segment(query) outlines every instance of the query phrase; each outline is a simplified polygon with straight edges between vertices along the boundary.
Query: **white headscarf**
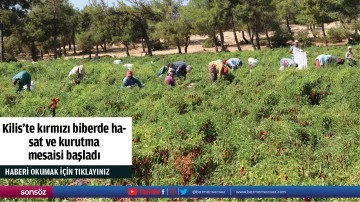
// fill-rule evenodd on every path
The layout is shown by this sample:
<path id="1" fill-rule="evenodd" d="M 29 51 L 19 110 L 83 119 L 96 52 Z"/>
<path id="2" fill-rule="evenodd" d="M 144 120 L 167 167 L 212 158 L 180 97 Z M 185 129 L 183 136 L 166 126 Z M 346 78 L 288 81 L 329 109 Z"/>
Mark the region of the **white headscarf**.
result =
<path id="1" fill-rule="evenodd" d="M 80 74 L 84 74 L 85 72 L 84 66 L 82 65 L 80 65 L 78 70 Z"/>

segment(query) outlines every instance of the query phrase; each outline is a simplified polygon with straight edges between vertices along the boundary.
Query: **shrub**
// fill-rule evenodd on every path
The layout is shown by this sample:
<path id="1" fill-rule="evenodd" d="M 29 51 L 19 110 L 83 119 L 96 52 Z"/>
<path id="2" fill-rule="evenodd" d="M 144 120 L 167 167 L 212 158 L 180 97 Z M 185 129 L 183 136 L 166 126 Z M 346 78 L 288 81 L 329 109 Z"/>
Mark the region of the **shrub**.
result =
<path id="1" fill-rule="evenodd" d="M 339 27 L 330 28 L 327 32 L 327 34 L 329 41 L 334 43 L 341 42 L 342 42 L 343 39 L 349 38 L 351 34 L 350 34 L 349 30 L 345 29 L 344 28 L 339 26 Z"/>
<path id="2" fill-rule="evenodd" d="M 119 90 L 119 86 L 127 69 L 113 64 L 111 59 L 101 58 L 97 61 L 87 61 L 85 79 L 80 85 L 72 86 L 67 77 L 68 71 L 81 60 L 66 60 L 40 61 L 36 64 L 22 63 L 0 63 L 0 84 L 2 92 L 0 99 L 0 117 L 49 117 L 48 107 L 51 97 L 59 97 L 61 101 L 58 106 L 57 117 L 133 117 L 133 177 L 129 179 L 91 180 L 101 185 L 178 185 L 182 184 L 231 185 L 265 185 L 269 184 L 284 185 L 292 184 L 319 185 L 326 183 L 348 185 L 359 184 L 353 177 L 360 172 L 358 149 L 360 145 L 359 124 L 360 103 L 359 101 L 360 89 L 358 80 L 360 73 L 357 68 L 324 68 L 320 70 L 314 68 L 314 58 L 319 54 L 325 52 L 335 55 L 343 55 L 345 47 L 312 47 L 306 48 L 309 68 L 303 71 L 298 71 L 291 68 L 281 72 L 278 69 L 278 60 L 289 51 L 286 47 L 272 50 L 242 51 L 240 57 L 244 61 L 251 56 L 262 61 L 253 69 L 251 78 L 247 65 L 229 74 L 235 79 L 231 82 L 218 80 L 214 86 L 209 83 L 206 66 L 209 61 L 219 58 L 239 57 L 239 52 L 216 54 L 212 53 L 172 55 L 147 57 L 127 57 L 125 62 L 134 64 L 134 73 L 145 85 L 143 89 L 138 88 Z M 193 70 L 181 84 L 168 89 L 155 74 L 162 65 L 175 60 L 183 60 L 193 65 Z M 16 94 L 11 79 L 14 74 L 23 69 L 29 70 L 36 83 L 35 91 Z M 0 179 L 0 183 L 8 185 L 68 185 L 70 180 L 13 179 Z M 324 179 L 318 176 L 323 172 L 332 174 L 331 178 Z M 193 89 L 183 87 L 189 82 L 195 82 Z M 353 46 L 354 50 L 358 50 L 359 46 Z"/>
<path id="3" fill-rule="evenodd" d="M 268 46 L 268 42 L 265 38 L 264 40 L 260 40 L 260 45 L 263 46 Z"/>
<path id="4" fill-rule="evenodd" d="M 352 39 L 348 41 L 349 45 L 355 45 L 360 43 L 360 34 L 356 33 L 355 33 L 350 36 L 351 38 Z"/>
<path id="5" fill-rule="evenodd" d="M 288 46 L 287 42 L 290 40 L 292 40 L 292 36 L 291 35 L 287 30 L 286 28 L 282 26 L 283 27 L 278 28 L 275 32 L 273 37 L 271 37 L 271 42 L 273 47 L 286 47 Z"/>
<path id="6" fill-rule="evenodd" d="M 301 30 L 297 33 L 296 38 L 300 41 L 301 41 L 303 47 L 308 47 L 312 45 L 313 43 L 312 39 L 308 36 L 309 32 L 306 30 Z"/>
<path id="7" fill-rule="evenodd" d="M 213 47 L 212 42 L 212 40 L 211 39 L 207 39 L 203 42 L 202 47 L 205 48 L 212 48 Z"/>
<path id="8" fill-rule="evenodd" d="M 213 44 L 213 39 L 211 38 L 207 38 L 209 39 L 206 39 L 202 45 L 203 48 L 210 48 L 214 47 Z M 221 46 L 221 43 L 219 39 L 218 38 L 217 36 L 217 46 Z"/>
<path id="9" fill-rule="evenodd" d="M 154 51 L 159 50 L 164 50 L 168 49 L 168 46 L 164 43 L 158 40 L 154 41 L 152 41 L 152 47 Z"/>
<path id="10" fill-rule="evenodd" d="M 314 38 L 317 39 L 321 36 L 318 35 L 320 35 L 320 31 L 318 30 L 313 29 L 311 32 Z"/>

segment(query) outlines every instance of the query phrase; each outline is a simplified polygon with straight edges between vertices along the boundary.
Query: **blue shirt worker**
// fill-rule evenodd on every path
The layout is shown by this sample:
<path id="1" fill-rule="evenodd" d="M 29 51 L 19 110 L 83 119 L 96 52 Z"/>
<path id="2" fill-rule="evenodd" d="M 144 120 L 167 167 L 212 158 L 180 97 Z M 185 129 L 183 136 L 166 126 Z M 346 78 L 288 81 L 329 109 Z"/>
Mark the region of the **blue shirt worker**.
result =
<path id="1" fill-rule="evenodd" d="M 229 68 L 231 68 L 231 71 L 235 71 L 233 70 L 240 68 L 242 65 L 242 61 L 238 58 L 231 58 L 227 60 L 227 63 L 226 63 Z"/>
<path id="2" fill-rule="evenodd" d="M 343 64 L 344 62 L 345 61 L 341 58 L 338 58 L 334 56 L 330 55 L 326 55 L 322 54 L 324 55 L 320 55 L 316 57 L 315 62 L 317 68 L 319 68 L 327 64 Z"/>
<path id="3" fill-rule="evenodd" d="M 179 77 L 184 77 L 182 78 L 186 79 L 186 75 L 191 71 L 192 67 L 186 63 L 181 61 L 177 61 L 172 64 L 170 68 L 173 68 L 175 71 L 175 75 L 177 75 Z"/>
<path id="4" fill-rule="evenodd" d="M 136 85 L 140 88 L 144 87 L 143 86 L 142 84 L 137 78 L 133 76 L 133 72 L 130 70 L 128 70 L 127 73 L 127 75 L 123 80 L 120 88 L 122 89 L 126 87 L 127 88 L 131 88 L 135 86 Z"/>
<path id="5" fill-rule="evenodd" d="M 17 93 L 21 91 L 26 84 L 28 91 L 30 91 L 31 81 L 31 76 L 28 72 L 24 71 L 21 71 L 12 78 L 12 81 L 15 86 L 18 82 L 18 89 L 16 91 Z"/>

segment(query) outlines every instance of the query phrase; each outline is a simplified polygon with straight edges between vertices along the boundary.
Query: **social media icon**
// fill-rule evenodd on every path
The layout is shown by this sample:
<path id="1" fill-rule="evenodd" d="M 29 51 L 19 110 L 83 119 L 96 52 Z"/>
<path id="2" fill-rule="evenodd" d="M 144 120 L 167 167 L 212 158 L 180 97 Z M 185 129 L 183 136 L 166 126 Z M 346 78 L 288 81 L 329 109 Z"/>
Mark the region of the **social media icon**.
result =
<path id="1" fill-rule="evenodd" d="M 187 193 L 187 189 L 180 189 L 180 195 L 185 195 Z"/>
<path id="2" fill-rule="evenodd" d="M 129 196 L 136 196 L 138 192 L 137 188 L 128 188 L 127 192 Z"/>
<path id="3" fill-rule="evenodd" d="M 162 195 L 165 195 L 165 189 L 162 189 Z"/>
<path id="4" fill-rule="evenodd" d="M 169 191 L 170 195 L 174 196 L 175 194 L 176 196 L 177 191 L 176 193 L 176 189 L 170 189 Z"/>

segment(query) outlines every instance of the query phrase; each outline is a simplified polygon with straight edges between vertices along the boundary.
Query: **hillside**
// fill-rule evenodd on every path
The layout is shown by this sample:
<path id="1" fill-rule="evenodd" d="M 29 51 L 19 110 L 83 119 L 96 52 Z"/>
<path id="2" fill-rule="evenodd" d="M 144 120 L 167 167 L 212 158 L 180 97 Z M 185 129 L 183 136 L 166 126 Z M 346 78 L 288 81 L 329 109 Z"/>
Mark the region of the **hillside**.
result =
<path id="1" fill-rule="evenodd" d="M 125 75 L 125 68 L 121 65 L 114 65 L 112 58 L 102 58 L 98 61 L 92 60 L 85 61 L 86 75 L 82 85 L 72 86 L 69 82 L 67 76 L 72 67 L 79 64 L 80 60 L 73 59 L 65 60 L 13 63 L 0 63 L 0 76 L 0 117 L 46 117 L 50 115 L 47 109 L 51 97 L 59 97 L 57 117 L 133 117 L 133 179 L 85 180 L 90 185 L 265 185 L 358 185 L 360 181 L 359 132 L 360 97 L 359 68 L 345 65 L 329 67 L 320 70 L 314 68 L 314 59 L 318 54 L 325 53 L 343 56 L 347 47 L 307 47 L 309 66 L 307 70 L 300 71 L 289 69 L 283 72 L 279 72 L 279 58 L 288 57 L 288 48 L 272 50 L 250 51 L 223 53 L 205 53 L 174 55 L 156 55 L 152 57 L 132 57 L 124 58 L 124 63 L 134 63 L 134 73 L 146 86 L 141 89 L 137 88 L 120 91 L 119 86 Z M 250 56 L 259 59 L 260 63 L 255 68 L 251 78 L 246 62 L 242 68 L 228 75 L 227 80 L 220 81 L 215 85 L 210 85 L 207 70 L 208 61 L 240 56 L 245 62 Z M 163 65 L 178 60 L 184 60 L 194 66 L 186 81 L 177 80 L 177 87 L 171 88 L 163 85 L 163 78 L 156 77 L 157 70 Z M 15 94 L 15 88 L 10 81 L 13 75 L 23 69 L 31 73 L 35 82 L 35 91 Z M 0 183 L 6 185 L 67 185 L 72 183 L 72 179 L 45 179 L 41 180 L 27 179 L 0 179 Z M 353 46 L 354 54 L 360 53 L 360 46 Z M 194 88 L 186 88 L 187 83 L 194 83 Z"/>

